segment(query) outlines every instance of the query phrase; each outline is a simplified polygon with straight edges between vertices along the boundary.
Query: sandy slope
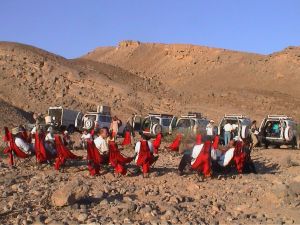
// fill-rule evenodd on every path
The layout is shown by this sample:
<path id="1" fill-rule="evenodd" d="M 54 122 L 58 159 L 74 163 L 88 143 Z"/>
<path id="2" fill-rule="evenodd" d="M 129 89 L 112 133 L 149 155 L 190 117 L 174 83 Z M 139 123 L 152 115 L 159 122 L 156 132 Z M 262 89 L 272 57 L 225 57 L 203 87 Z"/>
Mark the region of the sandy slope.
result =
<path id="1" fill-rule="evenodd" d="M 124 69 L 135 73 L 142 77 L 151 77 L 159 80 L 180 95 L 184 106 L 180 109 L 174 109 L 174 111 L 185 111 L 185 108 L 195 109 L 206 112 L 211 117 L 215 117 L 219 118 L 224 112 L 240 112 L 248 114 L 254 117 L 258 116 L 260 117 L 268 113 L 288 113 L 299 118 L 300 70 L 300 47 L 291 47 L 280 52 L 269 55 L 262 55 L 189 45 L 185 45 L 146 43 L 142 43 L 129 41 L 125 41 L 120 43 L 118 47 L 104 48 L 98 48 L 84 56 L 85 58 L 118 66 Z"/>

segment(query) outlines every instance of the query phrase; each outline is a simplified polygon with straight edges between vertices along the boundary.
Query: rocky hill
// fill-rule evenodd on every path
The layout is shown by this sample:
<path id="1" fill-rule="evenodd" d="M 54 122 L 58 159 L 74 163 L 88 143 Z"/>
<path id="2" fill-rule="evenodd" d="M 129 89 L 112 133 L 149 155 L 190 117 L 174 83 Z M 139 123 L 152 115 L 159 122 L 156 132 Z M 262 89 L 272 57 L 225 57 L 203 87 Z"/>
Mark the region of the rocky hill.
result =
<path id="1" fill-rule="evenodd" d="M 217 120 L 223 113 L 235 112 L 248 114 L 254 117 L 261 117 L 266 114 L 271 113 L 287 113 L 299 118 L 300 101 L 299 103 L 300 89 L 300 47 L 290 47 L 280 52 L 269 55 L 260 55 L 199 46 L 174 44 L 167 45 L 165 44 L 143 43 L 130 41 L 125 41 L 120 43 L 118 47 L 98 48 L 84 56 L 84 58 L 117 66 L 140 76 L 158 80 L 162 83 L 166 85 L 178 95 L 180 95 L 180 100 L 183 104 L 180 109 L 173 109 L 176 111 L 186 111 L 186 109 L 205 111 L 210 117 L 216 117 Z"/>
<path id="2" fill-rule="evenodd" d="M 134 41 L 124 41 L 115 47 L 101 47 L 78 59 L 66 59 L 43 50 L 30 46 L 16 43 L 0 42 L 0 99 L 9 105 L 28 112 L 45 112 L 49 106 L 61 105 L 83 111 L 95 109 L 96 105 L 103 104 L 112 106 L 114 113 L 125 119 L 133 112 L 146 113 L 150 111 L 165 112 L 178 114 L 193 110 L 204 112 L 208 117 L 218 120 L 225 113 L 244 113 L 259 119 L 269 113 L 285 113 L 300 118 L 300 47 L 290 47 L 280 52 L 269 55 L 260 55 L 191 45 L 142 43 Z M 14 123 L 5 113 L 1 113 L 1 117 L 10 124 Z"/>

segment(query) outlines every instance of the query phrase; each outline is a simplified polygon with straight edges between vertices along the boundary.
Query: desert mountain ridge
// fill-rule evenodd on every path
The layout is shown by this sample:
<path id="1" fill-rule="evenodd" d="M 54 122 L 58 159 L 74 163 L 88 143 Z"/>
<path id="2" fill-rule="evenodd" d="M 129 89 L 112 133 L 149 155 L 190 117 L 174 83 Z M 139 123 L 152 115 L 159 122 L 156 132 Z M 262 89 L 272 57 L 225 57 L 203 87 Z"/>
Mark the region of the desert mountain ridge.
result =
<path id="1" fill-rule="evenodd" d="M 34 47 L 22 44 L 9 42 L 0 42 L 0 76 L 1 82 L 0 97 L 3 107 L 10 107 L 27 112 L 45 112 L 49 106 L 55 106 L 60 105 L 85 112 L 96 108 L 100 104 L 110 105 L 113 109 L 113 113 L 118 115 L 125 120 L 133 112 L 145 114 L 151 111 L 179 114 L 189 111 L 201 111 L 209 118 L 219 120 L 224 113 L 241 113 L 249 115 L 252 119 L 260 119 L 264 116 L 271 113 L 289 114 L 300 120 L 300 47 L 289 47 L 281 51 L 268 55 L 264 55 L 191 45 L 177 44 L 169 44 L 143 43 L 136 41 L 122 41 L 115 47 L 100 47 L 79 58 L 73 59 L 68 59 Z M 18 121 L 3 110 L 1 114 L 1 127 L 8 121 Z M 15 113 L 21 117 L 26 114 Z M 19 121 L 24 121 L 22 117 Z"/>

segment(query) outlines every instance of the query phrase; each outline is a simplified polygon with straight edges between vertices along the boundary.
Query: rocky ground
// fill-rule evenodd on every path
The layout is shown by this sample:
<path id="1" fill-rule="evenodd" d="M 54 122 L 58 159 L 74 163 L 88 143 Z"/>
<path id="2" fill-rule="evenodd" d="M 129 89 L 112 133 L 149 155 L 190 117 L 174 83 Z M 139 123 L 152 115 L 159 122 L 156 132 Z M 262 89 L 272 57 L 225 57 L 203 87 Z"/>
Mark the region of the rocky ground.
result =
<path id="1" fill-rule="evenodd" d="M 54 171 L 53 166 L 47 165 L 36 166 L 34 163 L 12 169 L 8 168 L 4 158 L 0 169 L 0 224 L 7 224 L 146 224 L 300 224 L 300 211 L 300 151 L 284 149 L 255 150 L 252 155 L 259 174 L 247 174 L 239 175 L 232 171 L 226 174 L 215 174 L 212 179 L 205 180 L 193 173 L 179 177 L 176 170 L 180 157 L 165 151 L 160 151 L 160 158 L 152 169 L 150 178 L 145 179 L 140 175 L 133 175 L 134 165 L 130 165 L 128 176 L 115 177 L 110 169 L 103 169 L 100 177 L 89 177 L 85 160 L 78 162 L 71 162 L 60 172 Z M 133 155 L 133 149 L 131 145 L 122 152 L 127 155 Z M 85 151 L 76 149 L 75 154 L 85 155 Z"/>

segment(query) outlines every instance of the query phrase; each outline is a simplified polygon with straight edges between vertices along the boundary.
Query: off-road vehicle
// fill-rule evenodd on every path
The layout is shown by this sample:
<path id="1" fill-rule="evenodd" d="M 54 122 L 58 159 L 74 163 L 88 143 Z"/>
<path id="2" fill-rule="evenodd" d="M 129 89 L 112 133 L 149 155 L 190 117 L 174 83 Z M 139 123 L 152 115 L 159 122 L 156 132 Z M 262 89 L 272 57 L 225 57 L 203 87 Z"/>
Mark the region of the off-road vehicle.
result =
<path id="1" fill-rule="evenodd" d="M 223 145 L 224 143 L 224 125 L 228 122 L 235 128 L 232 132 L 232 138 L 238 137 L 239 138 L 244 139 L 249 137 L 250 133 L 251 123 L 252 123 L 250 118 L 244 115 L 240 114 L 225 114 L 218 126 L 218 134 L 220 137 L 220 141 Z"/>
<path id="2" fill-rule="evenodd" d="M 48 111 L 48 115 L 45 118 L 45 123 L 46 125 L 54 127 L 54 128 L 62 130 L 66 129 L 71 133 L 75 131 L 76 124 L 76 120 L 78 117 L 82 117 L 82 113 L 78 111 L 68 109 L 64 108 L 61 106 L 57 107 L 49 107 Z"/>
<path id="3" fill-rule="evenodd" d="M 201 133 L 202 135 L 206 134 L 206 127 L 209 122 L 209 121 L 207 118 L 203 117 L 201 113 L 194 112 L 190 112 L 186 115 L 181 115 L 178 119 L 176 123 L 175 129 L 176 131 L 184 134 L 191 134 L 196 135 L 194 134 Z"/>
<path id="4" fill-rule="evenodd" d="M 297 146 L 297 124 L 292 118 L 285 115 L 268 115 L 262 122 L 259 129 L 259 134 L 261 142 L 265 145 L 266 149 L 270 145 L 274 145 L 279 148 L 282 145 L 290 145 L 294 148 L 298 147 Z"/>
<path id="5" fill-rule="evenodd" d="M 148 135 L 151 136 L 155 136 L 159 133 L 161 133 L 165 135 L 170 133 L 175 126 L 177 118 L 173 115 L 167 114 L 153 113 L 149 113 L 143 120 L 141 130 L 142 128 L 143 133 Z"/>

